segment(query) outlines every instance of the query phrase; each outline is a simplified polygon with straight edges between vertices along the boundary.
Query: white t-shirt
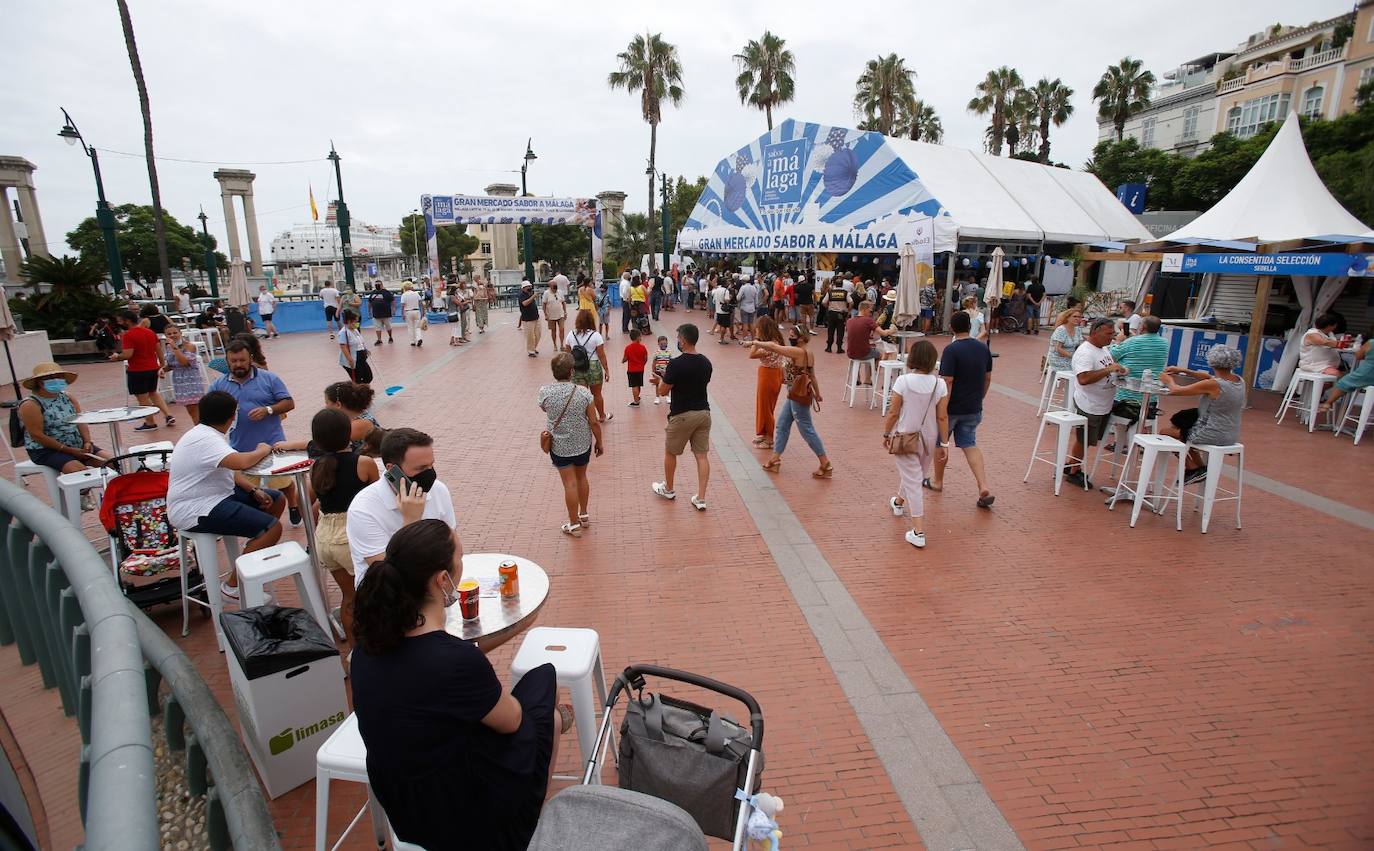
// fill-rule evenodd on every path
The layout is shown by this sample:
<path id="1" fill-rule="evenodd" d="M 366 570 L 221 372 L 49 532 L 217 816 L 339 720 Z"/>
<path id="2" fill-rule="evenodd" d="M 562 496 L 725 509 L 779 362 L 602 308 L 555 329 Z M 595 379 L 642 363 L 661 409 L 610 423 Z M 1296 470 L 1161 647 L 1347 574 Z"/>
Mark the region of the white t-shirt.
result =
<path id="1" fill-rule="evenodd" d="M 986 321 L 981 310 L 976 310 L 970 315 L 971 325 L 969 336 L 977 340 L 980 337 Z"/>
<path id="2" fill-rule="evenodd" d="M 902 396 L 902 408 L 896 430 L 905 433 L 926 431 L 930 428 L 938 429 L 937 411 L 939 400 L 949 394 L 947 384 L 938 374 L 906 373 L 898 377 L 892 386 L 893 392 Z"/>
<path id="3" fill-rule="evenodd" d="M 188 431 L 177 443 L 169 459 L 169 488 L 167 497 L 168 519 L 176 528 L 185 530 L 193 527 L 219 503 L 231 495 L 236 485 L 232 471 L 219 465 L 226 456 L 233 453 L 226 436 L 210 426 L 199 424 Z"/>
<path id="4" fill-rule="evenodd" d="M 331 286 L 321 289 L 319 293 L 325 306 L 330 307 L 338 308 L 340 303 L 340 291 L 336 288 Z"/>
<path id="5" fill-rule="evenodd" d="M 570 281 L 566 276 L 560 273 L 550 280 L 555 284 L 559 297 L 565 299 L 570 287 Z"/>
<path id="6" fill-rule="evenodd" d="M 1140 333 L 1143 323 L 1144 317 L 1137 313 L 1133 313 L 1128 319 L 1128 327 L 1131 335 L 1136 335 Z"/>
<path id="7" fill-rule="evenodd" d="M 1073 391 L 1074 405 L 1082 412 L 1095 415 L 1102 415 L 1111 412 L 1117 389 L 1108 381 L 1108 377 L 1104 377 L 1096 382 L 1085 385 L 1075 381 Z M 1075 377 L 1083 373 L 1097 371 L 1115 363 L 1111 353 L 1107 349 L 1098 347 L 1085 340 L 1075 351 L 1072 360 L 1072 367 Z"/>
<path id="8" fill-rule="evenodd" d="M 274 306 L 278 299 L 269 291 L 260 293 L 256 300 L 259 308 L 260 315 L 271 315 L 274 311 Z"/>
<path id="9" fill-rule="evenodd" d="M 630 297 L 631 281 L 627 278 L 622 277 L 620 281 L 620 297 L 623 304 L 628 304 Z"/>
<path id="10" fill-rule="evenodd" d="M 589 360 L 597 358 L 597 348 L 604 345 L 605 341 L 601 334 L 596 331 L 585 332 L 571 331 L 566 335 L 563 345 L 569 349 L 576 347 L 582 348 L 587 354 Z"/>
<path id="11" fill-rule="evenodd" d="M 701 278 L 698 283 L 700 294 L 704 296 L 708 295 L 709 291 L 709 280 L 706 278 Z"/>
<path id="12" fill-rule="evenodd" d="M 404 526 L 403 519 L 397 504 L 397 495 L 383 477 L 357 493 L 347 511 L 346 530 L 354 566 L 355 587 L 361 584 L 367 565 L 367 559 L 384 554 L 391 537 Z M 452 529 L 457 524 L 450 492 L 442 482 L 436 481 L 433 487 L 426 495 L 422 519 L 441 519 Z"/>
<path id="13" fill-rule="evenodd" d="M 347 346 L 356 366 L 358 353 L 366 349 L 366 343 L 360 332 L 355 331 L 348 327 L 344 327 L 339 333 L 338 342 L 341 347 L 339 359 L 339 364 L 346 368 L 350 368 L 344 355 L 342 347 Z"/>
<path id="14" fill-rule="evenodd" d="M 727 288 L 721 285 L 714 290 L 711 295 L 714 305 L 715 313 L 720 314 L 727 312 L 726 305 L 729 299 L 729 292 Z"/>
<path id="15" fill-rule="evenodd" d="M 545 290 L 541 298 L 541 303 L 543 307 L 546 320 L 555 320 L 564 319 L 566 315 L 565 305 L 561 294 Z"/>
<path id="16" fill-rule="evenodd" d="M 181 292 L 178 296 L 178 308 L 181 312 L 186 313 L 192 311 L 192 301 L 189 292 Z"/>
<path id="17" fill-rule="evenodd" d="M 402 293 L 400 298 L 401 308 L 403 312 L 414 311 L 420 311 L 422 298 L 418 291 L 412 289 Z"/>

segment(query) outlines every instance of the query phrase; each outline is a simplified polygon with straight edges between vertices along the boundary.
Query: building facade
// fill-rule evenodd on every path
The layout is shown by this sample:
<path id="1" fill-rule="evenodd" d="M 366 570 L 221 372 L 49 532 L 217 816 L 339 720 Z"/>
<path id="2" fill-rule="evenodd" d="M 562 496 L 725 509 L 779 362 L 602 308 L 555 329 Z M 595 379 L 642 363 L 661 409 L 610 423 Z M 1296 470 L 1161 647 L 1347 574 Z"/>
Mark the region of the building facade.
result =
<path id="1" fill-rule="evenodd" d="M 1357 91 L 1362 84 L 1374 81 L 1374 0 L 1361 0 L 1355 12 L 1302 26 L 1277 26 L 1250 36 L 1230 51 L 1216 52 L 1184 63 L 1161 76 L 1148 108 L 1128 119 L 1122 136 L 1136 139 L 1142 146 L 1189 155 L 1205 150 L 1212 135 L 1224 131 L 1244 139 L 1254 135 L 1270 122 L 1281 121 L 1290 109 L 1310 118 L 1332 119 L 1357 109 Z M 1115 128 L 1110 120 L 1099 120 L 1099 141 L 1115 138 Z"/>

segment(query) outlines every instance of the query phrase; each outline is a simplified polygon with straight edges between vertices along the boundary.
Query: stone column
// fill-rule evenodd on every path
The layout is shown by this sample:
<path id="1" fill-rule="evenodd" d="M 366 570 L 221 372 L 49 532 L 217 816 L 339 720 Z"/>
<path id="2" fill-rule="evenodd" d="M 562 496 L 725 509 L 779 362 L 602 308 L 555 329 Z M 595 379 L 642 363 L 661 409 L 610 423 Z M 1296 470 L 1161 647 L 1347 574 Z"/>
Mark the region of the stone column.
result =
<path id="1" fill-rule="evenodd" d="M 34 189 L 31 183 L 29 185 L 17 187 L 17 192 L 20 211 L 27 229 L 30 251 L 32 255 L 44 257 L 50 256 Z"/>
<path id="2" fill-rule="evenodd" d="M 607 239 L 613 234 L 620 233 L 623 228 L 624 214 L 624 203 L 627 196 L 625 192 L 613 191 L 600 192 L 596 195 L 602 215 L 603 225 L 603 239 Z"/>
<path id="3" fill-rule="evenodd" d="M 22 281 L 20 267 L 23 257 L 20 244 L 17 237 L 10 205 L 5 187 L 0 185 L 0 254 L 4 261 L 6 276 L 10 281 Z"/>
<path id="4" fill-rule="evenodd" d="M 224 191 L 222 198 L 229 249 L 229 258 L 231 262 L 242 259 L 238 228 L 232 194 Z"/>
<path id="5" fill-rule="evenodd" d="M 519 262 L 517 246 L 517 226 L 512 224 L 492 224 L 490 228 L 492 249 L 491 256 L 492 268 L 498 270 L 511 270 L 523 268 Z M 488 195 L 496 196 L 515 197 L 518 193 L 520 188 L 512 184 L 497 183 L 486 186 L 485 191 Z"/>
<path id="6" fill-rule="evenodd" d="M 250 189 L 242 198 L 250 261 L 251 275 L 255 277 L 262 277 L 262 260 L 253 195 Z"/>

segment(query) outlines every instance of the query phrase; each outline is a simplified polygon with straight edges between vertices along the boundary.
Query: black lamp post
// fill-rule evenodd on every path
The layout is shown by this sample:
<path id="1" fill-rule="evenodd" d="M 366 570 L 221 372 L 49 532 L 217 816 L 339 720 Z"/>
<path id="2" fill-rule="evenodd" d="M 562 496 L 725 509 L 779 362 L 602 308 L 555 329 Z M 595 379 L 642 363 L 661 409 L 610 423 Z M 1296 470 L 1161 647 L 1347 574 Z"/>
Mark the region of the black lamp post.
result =
<path id="1" fill-rule="evenodd" d="M 525 260 L 525 278 L 535 284 L 535 277 L 532 256 L 533 251 L 532 238 L 529 222 L 522 225 L 523 245 Z M 537 158 L 532 149 L 532 136 L 527 141 L 527 147 L 521 167 L 521 175 L 522 179 L 521 188 L 522 197 L 528 197 L 528 192 L 526 186 L 526 174 L 529 163 Z"/>
<path id="2" fill-rule="evenodd" d="M 198 217 L 202 225 L 202 239 L 205 251 L 205 262 L 212 298 L 219 299 L 216 263 L 208 231 L 207 218 L 202 205 Z"/>
<path id="3" fill-rule="evenodd" d="M 66 123 L 58 134 L 70 145 L 80 143 L 83 150 L 92 162 L 98 195 L 96 218 L 103 235 L 106 249 L 107 261 L 112 288 L 117 293 L 124 290 L 121 259 L 116 239 L 114 215 L 106 199 L 96 150 L 85 142 L 65 108 L 61 108 Z"/>
<path id="4" fill-rule="evenodd" d="M 665 171 L 661 175 L 661 192 L 662 196 L 661 215 L 663 259 L 662 266 L 660 273 L 665 276 L 668 274 L 670 257 L 670 215 L 668 207 L 668 178 Z"/>
<path id="5" fill-rule="evenodd" d="M 336 207 L 336 222 L 340 232 L 341 250 L 347 291 L 355 292 L 355 280 L 352 255 L 350 218 L 343 195 L 340 165 L 340 159 L 331 141 L 331 151 L 327 158 L 333 163 L 335 172 L 338 191 L 338 201 Z"/>
<path id="6" fill-rule="evenodd" d="M 418 209 L 412 209 L 411 220 L 412 242 L 415 252 L 416 263 L 415 270 L 415 274 L 418 279 L 420 264 L 420 245 L 418 241 L 417 228 L 416 230 L 417 218 L 420 214 Z"/>

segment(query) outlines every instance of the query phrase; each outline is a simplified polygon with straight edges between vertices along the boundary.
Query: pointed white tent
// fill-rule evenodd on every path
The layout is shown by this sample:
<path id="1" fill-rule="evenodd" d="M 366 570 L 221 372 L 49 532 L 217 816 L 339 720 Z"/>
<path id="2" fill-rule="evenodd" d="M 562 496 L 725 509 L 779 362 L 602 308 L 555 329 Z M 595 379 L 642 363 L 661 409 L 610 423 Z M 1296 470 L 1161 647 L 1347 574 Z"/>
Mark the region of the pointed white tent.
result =
<path id="1" fill-rule="evenodd" d="M 1161 239 L 1166 242 L 1204 239 L 1272 242 L 1326 235 L 1361 235 L 1371 229 L 1346 211 L 1327 189 L 1313 167 L 1302 139 L 1297 113 L 1291 111 L 1264 153 L 1248 173 L 1223 199 L 1202 215 Z"/>

